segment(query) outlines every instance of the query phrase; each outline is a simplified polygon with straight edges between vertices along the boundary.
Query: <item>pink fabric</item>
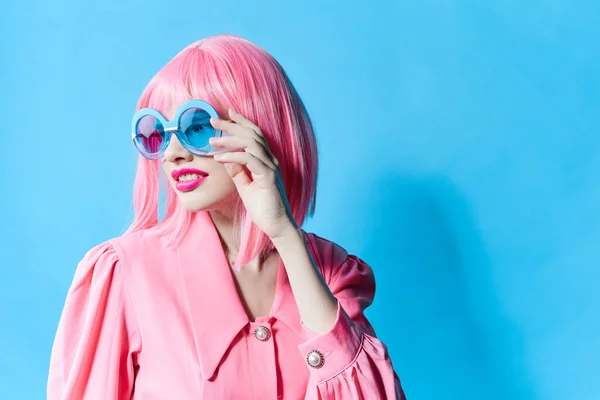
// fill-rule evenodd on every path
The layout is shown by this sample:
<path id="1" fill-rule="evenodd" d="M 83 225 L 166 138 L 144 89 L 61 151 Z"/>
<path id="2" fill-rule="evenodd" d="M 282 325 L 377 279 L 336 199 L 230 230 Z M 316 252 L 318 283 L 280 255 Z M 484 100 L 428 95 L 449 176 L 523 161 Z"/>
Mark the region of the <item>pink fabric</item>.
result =
<path id="1" fill-rule="evenodd" d="M 97 399 L 178 399 L 405 399 L 400 382 L 392 367 L 385 345 L 377 339 L 363 312 L 373 299 L 375 284 L 370 267 L 335 244 L 312 234 L 306 234 L 311 252 L 330 288 L 338 300 L 338 317 L 331 331 L 318 336 L 302 324 L 284 266 L 280 262 L 275 299 L 270 315 L 250 322 L 238 295 L 216 231 L 207 213 L 198 213 L 190 231 L 178 249 L 168 249 L 152 230 L 137 231 L 108 241 L 91 249 L 78 265 L 63 311 L 52 351 L 47 391 L 48 400 Z M 306 357 L 314 349 L 324 354 L 324 366 L 316 370 L 307 364 Z M 252 332 L 259 326 L 266 326 L 273 335 L 266 341 L 258 341 Z"/>

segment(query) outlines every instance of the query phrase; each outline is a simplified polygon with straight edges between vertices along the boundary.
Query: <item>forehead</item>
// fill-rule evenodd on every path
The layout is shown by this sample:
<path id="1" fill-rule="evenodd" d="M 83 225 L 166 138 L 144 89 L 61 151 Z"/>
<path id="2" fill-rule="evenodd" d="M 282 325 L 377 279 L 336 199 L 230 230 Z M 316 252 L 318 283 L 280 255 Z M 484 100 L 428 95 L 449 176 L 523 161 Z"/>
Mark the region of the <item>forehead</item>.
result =
<path id="1" fill-rule="evenodd" d="M 178 109 L 179 105 L 171 104 L 165 111 L 164 116 L 169 120 L 173 120 Z"/>
<path id="2" fill-rule="evenodd" d="M 175 118 L 178 111 L 183 111 L 182 106 L 186 103 L 192 99 L 187 99 L 182 101 L 176 102 L 172 102 L 168 104 L 160 110 L 161 109 L 157 110 L 161 112 L 167 119 L 171 121 Z"/>
<path id="3" fill-rule="evenodd" d="M 171 102 L 161 109 L 157 109 L 169 120 L 172 121 L 176 116 L 178 112 L 184 112 L 183 106 L 191 100 L 199 100 L 205 103 L 210 107 L 206 108 L 206 104 L 202 109 L 207 109 L 208 111 L 207 116 L 210 112 L 211 107 L 213 110 L 212 112 L 216 112 L 220 117 L 221 113 L 219 110 L 219 106 L 222 111 L 227 109 L 219 102 L 209 102 L 205 100 L 197 99 L 188 99 L 178 102 Z M 194 105 L 190 104 L 190 108 Z"/>

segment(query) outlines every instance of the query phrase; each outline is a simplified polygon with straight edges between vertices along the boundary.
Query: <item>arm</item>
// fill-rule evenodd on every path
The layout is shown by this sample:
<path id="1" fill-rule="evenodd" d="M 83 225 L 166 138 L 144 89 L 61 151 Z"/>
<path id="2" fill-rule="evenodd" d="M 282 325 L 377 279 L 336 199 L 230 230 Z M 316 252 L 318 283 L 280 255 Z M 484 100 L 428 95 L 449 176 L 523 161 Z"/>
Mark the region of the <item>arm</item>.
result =
<path id="1" fill-rule="evenodd" d="M 279 237 L 271 239 L 286 268 L 292 290 L 297 303 L 303 324 L 310 330 L 317 333 L 324 333 L 330 330 L 336 321 L 338 305 L 336 300 L 311 256 L 307 248 L 303 234 L 300 230 L 291 226 Z"/>
<path id="2" fill-rule="evenodd" d="M 370 305 L 373 299 L 375 288 L 374 276 L 370 267 L 357 257 L 350 256 L 339 246 L 323 241 L 319 247 L 299 230 L 289 232 L 273 241 L 284 263 L 305 329 L 305 342 L 299 345 L 300 355 L 307 358 L 307 366 L 311 374 L 307 398 L 333 399 L 340 398 L 373 399 L 406 399 L 399 379 L 394 370 L 385 345 L 375 337 L 374 331 L 364 315 L 364 309 Z M 312 260 L 310 246 L 319 260 Z M 321 360 L 321 365 L 315 362 Z"/>
<path id="3" fill-rule="evenodd" d="M 374 335 L 363 313 L 364 308 L 371 302 L 374 294 L 374 281 L 370 267 L 359 259 L 349 257 L 340 247 L 329 246 L 332 254 L 336 253 L 329 263 L 315 264 L 312 259 L 302 232 L 295 223 L 284 188 L 278 161 L 270 151 L 268 144 L 260 128 L 242 115 L 230 109 L 229 114 L 231 121 L 211 119 L 211 124 L 216 128 L 228 132 L 230 136 L 210 139 L 210 143 L 216 147 L 229 147 L 241 150 L 222 153 L 214 156 L 214 160 L 223 163 L 234 183 L 248 214 L 256 226 L 269 237 L 280 255 L 285 266 L 306 332 L 306 341 L 299 346 L 302 356 L 306 357 L 311 373 L 310 383 L 307 389 L 307 399 L 405 399 L 399 380 L 394 371 L 385 347 Z"/>
<path id="4" fill-rule="evenodd" d="M 52 349 L 47 387 L 47 396 L 48 400 L 129 399 L 133 389 L 135 356 L 141 348 L 141 342 L 131 304 L 124 286 L 124 272 L 112 247 L 107 244 L 102 244 L 90 250 L 79 264 L 67 296 Z"/>

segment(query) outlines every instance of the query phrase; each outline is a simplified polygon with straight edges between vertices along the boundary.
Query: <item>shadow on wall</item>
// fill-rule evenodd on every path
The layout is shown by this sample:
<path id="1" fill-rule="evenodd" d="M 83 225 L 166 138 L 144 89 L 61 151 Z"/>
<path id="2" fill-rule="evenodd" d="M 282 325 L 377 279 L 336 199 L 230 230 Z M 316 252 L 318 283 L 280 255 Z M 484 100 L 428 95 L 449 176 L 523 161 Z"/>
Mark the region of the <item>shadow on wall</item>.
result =
<path id="1" fill-rule="evenodd" d="M 389 174 L 374 182 L 366 201 L 354 215 L 370 216 L 362 225 L 361 237 L 365 238 L 363 256 L 376 270 L 377 292 L 373 314 L 368 313 L 380 337 L 389 344 L 392 360 L 410 400 L 442 398 L 466 400 L 535 399 L 520 360 L 524 354 L 522 342 L 514 326 L 504 319 L 500 302 L 496 295 L 492 265 L 486 253 L 476 222 L 464 197 L 447 178 L 439 176 L 418 177 Z"/>

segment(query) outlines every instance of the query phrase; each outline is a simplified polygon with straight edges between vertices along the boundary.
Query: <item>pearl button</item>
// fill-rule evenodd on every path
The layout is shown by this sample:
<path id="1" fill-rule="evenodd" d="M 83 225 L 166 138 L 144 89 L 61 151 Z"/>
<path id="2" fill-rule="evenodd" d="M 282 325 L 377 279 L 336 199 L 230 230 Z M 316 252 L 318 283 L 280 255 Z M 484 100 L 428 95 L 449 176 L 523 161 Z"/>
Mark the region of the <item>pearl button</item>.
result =
<path id="1" fill-rule="evenodd" d="M 324 357 L 322 353 L 317 350 L 314 350 L 307 354 L 307 362 L 311 367 L 316 369 L 321 368 L 324 364 Z"/>
<path id="2" fill-rule="evenodd" d="M 265 326 L 258 326 L 254 331 L 254 335 L 257 340 L 262 341 L 266 341 L 271 337 L 271 333 L 269 329 Z"/>

